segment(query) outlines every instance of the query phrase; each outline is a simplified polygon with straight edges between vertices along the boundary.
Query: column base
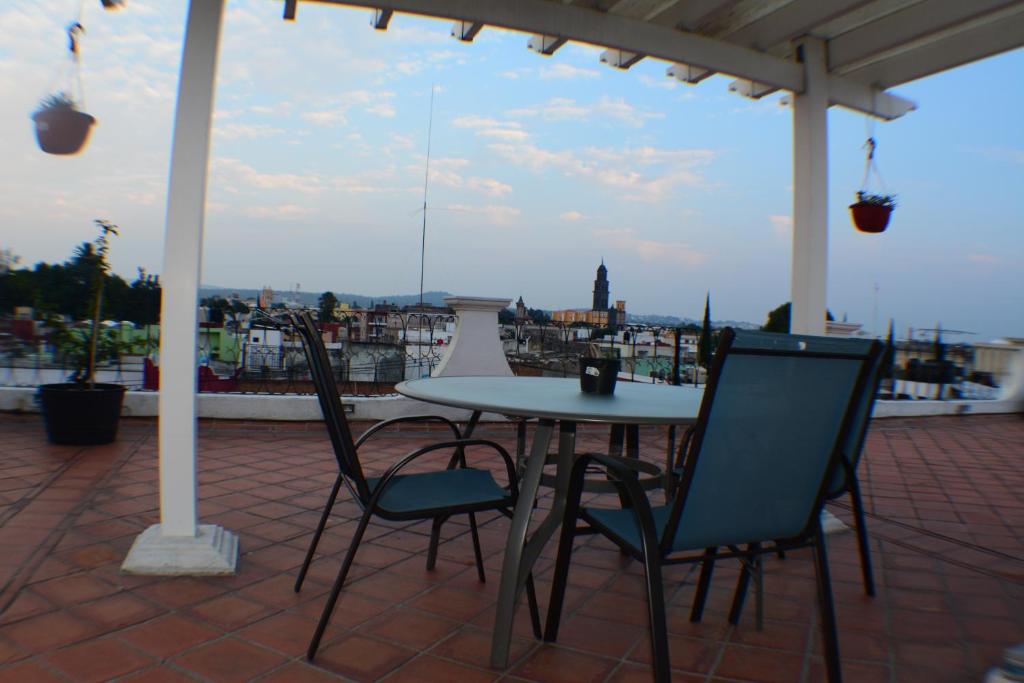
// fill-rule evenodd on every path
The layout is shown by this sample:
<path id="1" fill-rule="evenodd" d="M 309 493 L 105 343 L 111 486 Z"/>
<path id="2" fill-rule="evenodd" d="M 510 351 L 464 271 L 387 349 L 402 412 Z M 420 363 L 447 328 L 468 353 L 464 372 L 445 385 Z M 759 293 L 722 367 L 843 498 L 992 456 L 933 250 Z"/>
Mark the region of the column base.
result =
<path id="1" fill-rule="evenodd" d="M 121 573 L 145 575 L 178 576 L 235 575 L 238 553 L 238 536 L 216 525 L 198 525 L 196 537 L 163 535 L 160 523 L 149 527 L 136 538 L 121 567 Z"/>

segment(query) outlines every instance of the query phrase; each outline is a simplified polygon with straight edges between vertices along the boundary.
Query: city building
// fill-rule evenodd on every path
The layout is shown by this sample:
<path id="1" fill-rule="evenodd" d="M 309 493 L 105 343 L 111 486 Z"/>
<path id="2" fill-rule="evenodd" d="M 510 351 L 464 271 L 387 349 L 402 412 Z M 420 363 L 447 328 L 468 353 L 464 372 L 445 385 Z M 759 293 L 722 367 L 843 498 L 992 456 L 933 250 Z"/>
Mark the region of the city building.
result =
<path id="1" fill-rule="evenodd" d="M 592 305 L 590 309 L 567 309 L 552 311 L 552 321 L 571 324 L 576 323 L 582 323 L 604 327 L 618 327 L 626 322 L 625 300 L 616 300 L 614 307 L 609 307 L 610 283 L 607 277 L 607 269 L 602 260 L 598 268 L 594 282 Z"/>

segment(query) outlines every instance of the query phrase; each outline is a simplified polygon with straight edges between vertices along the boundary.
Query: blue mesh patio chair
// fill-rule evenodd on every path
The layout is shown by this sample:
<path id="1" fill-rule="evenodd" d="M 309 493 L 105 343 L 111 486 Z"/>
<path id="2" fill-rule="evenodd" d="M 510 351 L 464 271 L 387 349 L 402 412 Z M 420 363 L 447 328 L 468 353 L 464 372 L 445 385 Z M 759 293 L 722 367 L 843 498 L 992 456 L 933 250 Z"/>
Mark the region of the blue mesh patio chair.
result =
<path id="1" fill-rule="evenodd" d="M 313 659 L 370 520 L 374 515 L 389 521 L 434 520 L 434 529 L 452 515 L 467 513 L 479 580 L 486 581 L 475 513 L 493 510 L 511 517 L 517 498 L 518 484 L 514 463 L 507 451 L 496 442 L 480 439 L 462 439 L 456 424 L 440 416 L 418 416 L 392 419 L 375 424 L 354 441 L 348 424 L 323 342 L 310 313 L 304 312 L 288 315 L 290 325 L 301 338 L 339 471 L 295 584 L 296 593 L 300 590 L 340 489 L 343 484 L 363 511 L 307 652 L 307 658 Z M 382 476 L 364 476 L 357 451 L 372 436 L 397 422 L 440 421 L 452 429 L 454 438 L 416 449 L 396 462 Z M 500 485 L 489 470 L 467 466 L 467 448 L 493 450 L 502 461 L 508 480 L 507 488 Z M 445 450 L 453 451 L 446 469 L 402 474 L 403 469 L 423 456 Z M 540 624 L 533 581 L 531 576 L 527 582 L 527 595 L 535 634 L 540 638 Z M 432 533 L 427 560 L 428 569 L 435 567 L 438 537 Z"/>
<path id="2" fill-rule="evenodd" d="M 655 679 L 669 681 L 670 664 L 661 569 L 663 564 L 702 563 L 729 558 L 741 560 L 739 598 L 751 574 L 759 573 L 761 555 L 810 546 L 814 554 L 821 625 L 829 682 L 841 681 L 834 608 L 820 513 L 841 467 L 843 449 L 855 424 L 858 398 L 869 384 L 869 376 L 882 347 L 874 342 L 856 350 L 842 344 L 829 349 L 824 342 L 812 350 L 805 345 L 737 347 L 735 332 L 728 327 L 722 334 L 678 484 L 668 504 L 652 507 L 628 462 L 593 454 L 581 455 L 572 468 L 544 640 L 556 641 L 574 540 L 578 534 L 601 533 L 644 565 Z M 632 505 L 623 509 L 580 506 L 586 468 L 596 462 L 622 483 Z M 706 593 L 710 573 L 702 571 L 697 593 Z M 735 598 L 730 620 L 739 609 Z"/>
<path id="3" fill-rule="evenodd" d="M 828 491 L 828 499 L 833 500 L 849 494 L 862 571 L 863 586 L 867 595 L 874 596 L 875 590 L 866 523 L 857 472 L 882 378 L 885 353 L 884 347 L 869 370 L 868 380 L 864 389 L 855 399 L 855 411 L 853 423 L 841 451 L 841 467 L 837 468 Z M 807 335 L 777 334 L 755 331 L 738 331 L 732 348 L 799 349 L 833 351 L 845 349 L 853 353 L 867 353 L 872 341 L 856 339 L 839 339 Z"/>

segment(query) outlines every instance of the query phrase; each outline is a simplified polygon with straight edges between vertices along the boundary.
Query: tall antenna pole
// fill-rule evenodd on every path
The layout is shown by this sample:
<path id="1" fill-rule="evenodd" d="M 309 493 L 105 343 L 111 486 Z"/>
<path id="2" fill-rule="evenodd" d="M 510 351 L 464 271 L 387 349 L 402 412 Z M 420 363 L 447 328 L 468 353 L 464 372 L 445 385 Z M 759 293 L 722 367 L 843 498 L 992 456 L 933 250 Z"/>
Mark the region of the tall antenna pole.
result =
<path id="1" fill-rule="evenodd" d="M 424 353 L 422 331 L 424 317 L 423 300 L 425 261 L 425 247 L 427 220 L 427 203 L 428 193 L 433 111 L 435 90 L 436 85 L 432 84 L 431 90 L 426 157 L 422 217 L 421 250 L 421 265 L 419 295 L 419 314 L 420 318 L 417 332 L 418 336 L 417 343 L 419 349 L 418 360 L 418 372 L 422 377 L 422 369 Z"/>
<path id="2" fill-rule="evenodd" d="M 428 121 L 428 132 L 425 175 L 423 199 L 422 231 L 421 244 L 421 265 L 419 299 L 420 311 L 422 316 L 424 279 L 425 251 L 426 226 L 427 222 L 427 202 L 429 179 L 429 171 L 431 146 L 433 110 L 435 89 L 435 85 L 432 85 L 431 90 L 430 109 Z"/>

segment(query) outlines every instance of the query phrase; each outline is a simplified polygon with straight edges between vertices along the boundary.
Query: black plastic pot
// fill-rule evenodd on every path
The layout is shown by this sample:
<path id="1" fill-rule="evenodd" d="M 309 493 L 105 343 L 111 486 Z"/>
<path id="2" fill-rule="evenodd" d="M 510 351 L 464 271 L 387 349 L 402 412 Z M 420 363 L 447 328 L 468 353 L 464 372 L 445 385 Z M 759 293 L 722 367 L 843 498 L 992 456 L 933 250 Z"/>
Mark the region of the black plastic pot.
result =
<path id="1" fill-rule="evenodd" d="M 621 362 L 617 359 L 583 357 L 579 358 L 581 392 L 608 395 L 613 395 Z"/>
<path id="2" fill-rule="evenodd" d="M 64 383 L 43 385 L 37 388 L 49 440 L 54 443 L 73 445 L 93 445 L 110 443 L 116 438 L 125 389 L 122 385 L 96 383 L 91 389 L 82 384 Z"/>
<path id="3" fill-rule="evenodd" d="M 85 145 L 96 119 L 90 115 L 68 107 L 50 107 L 35 112 L 32 116 L 35 126 L 37 141 L 41 150 L 49 154 L 64 155 L 76 154 Z"/>

